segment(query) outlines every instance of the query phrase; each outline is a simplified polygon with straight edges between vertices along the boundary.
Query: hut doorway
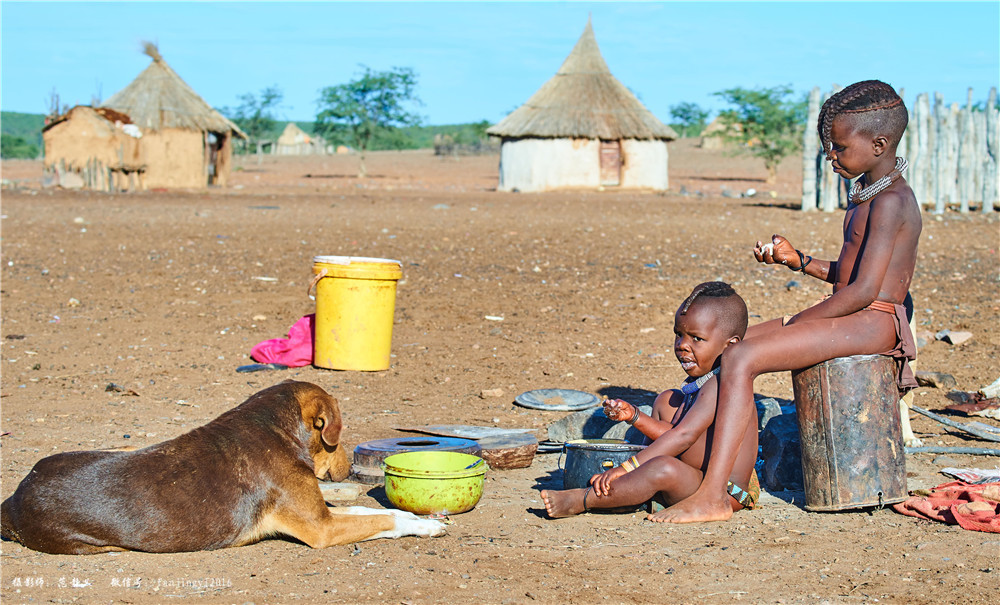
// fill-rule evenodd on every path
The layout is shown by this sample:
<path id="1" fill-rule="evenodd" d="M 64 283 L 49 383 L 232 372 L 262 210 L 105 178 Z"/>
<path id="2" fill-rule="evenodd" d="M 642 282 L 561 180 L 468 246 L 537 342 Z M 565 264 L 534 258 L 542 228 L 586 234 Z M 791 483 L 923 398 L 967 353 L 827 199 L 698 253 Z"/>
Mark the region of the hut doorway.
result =
<path id="1" fill-rule="evenodd" d="M 207 132 L 205 136 L 205 150 L 207 181 L 207 185 L 213 185 L 217 184 L 219 172 L 219 168 L 218 163 L 223 140 L 224 138 L 213 132 Z"/>
<path id="2" fill-rule="evenodd" d="M 621 145 L 619 140 L 607 141 L 603 139 L 600 143 L 600 184 L 603 186 L 616 186 L 620 185 L 622 160 L 621 153 Z"/>

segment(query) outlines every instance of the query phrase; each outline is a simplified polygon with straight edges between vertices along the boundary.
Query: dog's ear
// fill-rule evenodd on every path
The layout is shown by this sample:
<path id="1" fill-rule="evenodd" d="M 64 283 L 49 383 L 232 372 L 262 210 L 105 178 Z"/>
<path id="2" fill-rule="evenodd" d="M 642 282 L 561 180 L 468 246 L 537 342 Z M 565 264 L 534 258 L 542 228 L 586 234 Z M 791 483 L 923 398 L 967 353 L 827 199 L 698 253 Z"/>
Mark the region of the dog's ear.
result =
<path id="1" fill-rule="evenodd" d="M 316 429 L 321 431 L 321 436 L 323 443 L 330 447 L 334 447 L 339 444 L 342 427 L 342 422 L 341 417 L 337 409 L 337 401 L 331 397 L 328 401 L 318 407 L 313 425 Z"/>

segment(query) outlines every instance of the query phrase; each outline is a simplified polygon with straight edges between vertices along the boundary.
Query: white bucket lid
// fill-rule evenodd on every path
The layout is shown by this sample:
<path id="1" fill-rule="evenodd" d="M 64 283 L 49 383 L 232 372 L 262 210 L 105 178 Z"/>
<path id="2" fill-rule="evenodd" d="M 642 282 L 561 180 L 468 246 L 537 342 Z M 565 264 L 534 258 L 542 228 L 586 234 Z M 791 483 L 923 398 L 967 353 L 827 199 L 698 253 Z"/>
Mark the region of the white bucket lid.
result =
<path id="1" fill-rule="evenodd" d="M 348 256 L 334 256 L 320 255 L 313 258 L 313 263 L 318 263 L 342 265 L 349 265 L 353 263 L 366 263 L 389 264 L 395 264 L 401 267 L 402 265 L 401 261 L 392 259 L 366 257 Z"/>

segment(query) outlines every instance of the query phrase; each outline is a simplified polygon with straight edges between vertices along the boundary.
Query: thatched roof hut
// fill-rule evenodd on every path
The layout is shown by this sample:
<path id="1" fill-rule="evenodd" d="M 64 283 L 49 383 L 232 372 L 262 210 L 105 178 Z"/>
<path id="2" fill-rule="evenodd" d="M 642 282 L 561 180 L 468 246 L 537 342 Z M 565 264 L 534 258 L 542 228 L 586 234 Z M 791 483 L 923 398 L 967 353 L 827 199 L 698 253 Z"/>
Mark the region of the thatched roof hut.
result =
<path id="1" fill-rule="evenodd" d="M 274 151 L 275 155 L 323 155 L 327 153 L 327 145 L 325 140 L 319 135 L 310 136 L 293 122 L 289 122 L 277 140 Z"/>
<path id="2" fill-rule="evenodd" d="M 153 44 L 145 43 L 144 52 L 152 58 L 152 63 L 126 87 L 109 98 L 102 106 L 127 114 L 143 132 L 143 153 L 146 165 L 143 179 L 146 187 L 203 187 L 207 185 L 225 185 L 231 168 L 232 136 L 248 138 L 238 127 L 211 107 L 167 64 Z"/>
<path id="3" fill-rule="evenodd" d="M 64 175 L 75 173 L 81 177 L 84 187 L 108 191 L 156 188 L 200 188 L 210 185 L 226 185 L 231 168 L 233 136 L 247 138 L 239 128 L 212 108 L 167 65 L 154 45 L 147 43 L 144 50 L 153 62 L 131 83 L 98 107 L 78 106 L 50 122 L 43 132 L 46 151 L 46 170 L 57 175 L 57 182 L 62 182 Z"/>
<path id="4" fill-rule="evenodd" d="M 726 141 L 725 135 L 738 136 L 742 131 L 742 125 L 737 124 L 727 127 L 722 118 L 718 116 L 704 128 L 700 136 L 700 146 L 704 149 L 710 149 L 717 150 L 732 144 Z"/>
<path id="5" fill-rule="evenodd" d="M 620 82 L 611 74 L 597 44 L 589 19 L 585 30 L 557 73 L 521 106 L 487 131 L 491 135 L 501 137 L 500 190 L 535 191 L 560 188 L 609 186 L 660 189 L 667 189 L 667 141 L 677 139 L 677 133 L 661 122 Z"/>
<path id="6" fill-rule="evenodd" d="M 247 137 L 237 126 L 210 106 L 166 63 L 154 45 L 146 43 L 144 51 L 154 61 L 128 85 L 100 105 L 127 114 L 135 124 L 146 130 L 160 131 L 170 129 L 175 129 L 222 133 L 233 132 L 243 138 Z"/>

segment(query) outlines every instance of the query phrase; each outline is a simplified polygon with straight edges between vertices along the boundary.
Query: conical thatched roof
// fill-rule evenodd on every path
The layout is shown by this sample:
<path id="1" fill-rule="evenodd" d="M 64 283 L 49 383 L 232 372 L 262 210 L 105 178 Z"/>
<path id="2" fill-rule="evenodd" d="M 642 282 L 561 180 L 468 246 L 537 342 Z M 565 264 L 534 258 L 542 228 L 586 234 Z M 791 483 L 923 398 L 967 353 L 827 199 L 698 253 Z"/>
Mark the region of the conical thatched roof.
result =
<path id="1" fill-rule="evenodd" d="M 153 59 L 152 63 L 127 86 L 107 100 L 100 106 L 114 109 L 128 115 L 134 123 L 142 128 L 158 131 L 167 128 L 172 128 L 218 132 L 232 131 L 238 136 L 246 138 L 245 134 L 234 124 L 211 107 L 166 64 L 153 44 L 146 43 L 144 52 Z"/>
<path id="2" fill-rule="evenodd" d="M 614 140 L 627 138 L 672 140 L 677 138 L 676 132 L 661 122 L 623 85 L 611 74 L 596 42 L 589 19 L 585 30 L 555 76 L 548 81 L 525 103 L 487 131 L 491 135 L 516 138 L 521 137 L 561 138 L 568 137 Z"/>

